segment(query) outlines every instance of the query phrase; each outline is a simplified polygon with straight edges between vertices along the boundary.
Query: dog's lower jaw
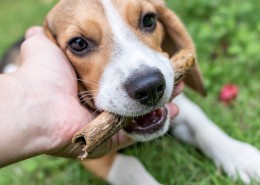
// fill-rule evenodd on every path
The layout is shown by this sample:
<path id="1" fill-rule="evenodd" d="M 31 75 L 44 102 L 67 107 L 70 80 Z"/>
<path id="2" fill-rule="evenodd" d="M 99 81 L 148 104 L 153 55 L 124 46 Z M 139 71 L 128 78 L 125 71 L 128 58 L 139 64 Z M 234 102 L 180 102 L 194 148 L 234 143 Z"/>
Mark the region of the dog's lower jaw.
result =
<path id="1" fill-rule="evenodd" d="M 161 121 L 163 121 L 157 129 L 152 130 L 152 131 L 150 130 L 147 132 L 144 131 L 140 132 L 132 130 L 130 133 L 129 130 L 125 128 L 124 130 L 127 135 L 134 140 L 137 141 L 143 142 L 152 140 L 163 135 L 169 130 L 170 120 L 169 112 L 168 108 L 162 108 L 160 109 L 165 109 L 165 118 L 161 118 L 164 119 Z M 130 123 L 131 125 L 131 122 Z"/>

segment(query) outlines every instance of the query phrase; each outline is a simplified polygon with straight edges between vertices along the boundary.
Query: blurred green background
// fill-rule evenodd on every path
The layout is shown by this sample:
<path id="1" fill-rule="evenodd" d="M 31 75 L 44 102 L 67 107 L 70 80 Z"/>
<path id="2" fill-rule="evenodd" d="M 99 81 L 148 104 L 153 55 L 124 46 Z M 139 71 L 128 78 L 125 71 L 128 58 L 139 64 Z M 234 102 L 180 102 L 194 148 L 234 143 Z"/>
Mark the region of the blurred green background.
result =
<path id="1" fill-rule="evenodd" d="M 209 0 L 168 0 L 167 4 L 179 15 L 186 25 L 196 44 L 200 65 L 205 78 L 205 83 L 209 94 L 205 99 L 187 89 L 186 94 L 202 107 L 206 114 L 226 132 L 236 138 L 250 143 L 260 148 L 260 100 L 259 96 L 260 88 L 260 23 L 259 18 L 260 0 L 254 0 Z M 168 185 L 224 185 L 243 184 L 240 182 L 234 183 L 209 160 L 197 150 L 168 136 L 165 137 L 127 149 L 126 153 L 138 157 L 149 171 L 161 182 Z M 0 185 L 7 185 L 33 184 L 42 185 L 79 185 L 83 184 L 94 185 L 105 185 L 106 183 L 99 180 L 83 169 L 76 161 L 46 156 L 40 156 L 10 166 L 0 170 Z M 55 2 L 51 0 L 26 0 L 20 1 L 0 0 L 0 57 L 6 52 L 7 47 L 22 36 L 27 28 L 33 25 L 41 25 L 44 17 Z M 227 83 L 236 84 L 240 89 L 238 99 L 230 106 L 224 106 L 218 100 L 219 92 L 222 86 Z"/>

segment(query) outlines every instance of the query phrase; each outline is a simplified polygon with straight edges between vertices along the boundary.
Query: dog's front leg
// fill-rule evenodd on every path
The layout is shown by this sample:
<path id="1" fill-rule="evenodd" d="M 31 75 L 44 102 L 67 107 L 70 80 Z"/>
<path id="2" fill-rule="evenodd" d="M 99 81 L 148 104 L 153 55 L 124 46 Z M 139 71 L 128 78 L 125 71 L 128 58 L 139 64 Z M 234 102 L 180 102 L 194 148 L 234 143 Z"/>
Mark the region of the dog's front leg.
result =
<path id="1" fill-rule="evenodd" d="M 183 141 L 193 145 L 201 150 L 210 158 L 214 161 L 217 166 L 222 168 L 228 175 L 234 179 L 238 179 L 238 174 L 242 180 L 246 183 L 250 183 L 250 180 L 253 179 L 258 180 L 260 176 L 260 152 L 254 147 L 246 143 L 241 142 L 234 139 L 227 135 L 210 120 L 206 116 L 199 107 L 192 102 L 182 94 L 173 101 L 178 105 L 180 109 L 180 113 L 172 122 L 172 133 L 179 139 Z"/>
<path id="2" fill-rule="evenodd" d="M 98 177 L 108 182 L 113 185 L 160 185 L 160 183 L 155 180 L 146 170 L 139 160 L 133 157 L 124 155 L 125 154 L 112 153 L 114 154 L 110 154 L 98 159 L 87 160 L 82 162 L 82 165 L 88 170 L 94 174 Z"/>

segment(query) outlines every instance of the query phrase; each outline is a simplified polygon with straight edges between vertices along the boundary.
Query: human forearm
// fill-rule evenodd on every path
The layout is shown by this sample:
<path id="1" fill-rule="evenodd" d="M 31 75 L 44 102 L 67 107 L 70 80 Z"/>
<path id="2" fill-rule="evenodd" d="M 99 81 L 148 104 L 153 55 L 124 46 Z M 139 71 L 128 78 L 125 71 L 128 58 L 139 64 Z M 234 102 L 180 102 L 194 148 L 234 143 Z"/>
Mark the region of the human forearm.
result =
<path id="1" fill-rule="evenodd" d="M 33 124 L 33 120 L 28 120 L 28 113 L 32 115 L 36 113 L 34 102 L 28 98 L 31 98 L 27 91 L 23 83 L 21 83 L 22 79 L 22 76 L 15 73 L 11 74 L 5 75 L 0 75 L 0 97 L 1 101 L 0 106 L 0 128 L 1 132 L 0 137 L 0 167 L 37 155 L 43 152 L 43 145 L 45 142 L 45 138 L 40 134 L 42 134 L 39 128 L 37 128 L 37 124 Z M 26 104 L 25 102 L 31 102 Z"/>

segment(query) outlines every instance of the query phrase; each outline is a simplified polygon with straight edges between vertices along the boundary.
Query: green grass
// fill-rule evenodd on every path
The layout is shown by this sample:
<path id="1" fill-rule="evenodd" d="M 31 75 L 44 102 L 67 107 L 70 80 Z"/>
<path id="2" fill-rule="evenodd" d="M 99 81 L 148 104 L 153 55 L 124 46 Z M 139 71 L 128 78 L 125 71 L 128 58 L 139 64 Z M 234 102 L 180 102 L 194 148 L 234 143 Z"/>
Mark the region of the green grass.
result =
<path id="1" fill-rule="evenodd" d="M 196 44 L 201 68 L 205 77 L 205 83 L 208 90 L 208 96 L 204 99 L 188 89 L 186 92 L 195 102 L 201 106 L 208 116 L 230 135 L 236 138 L 250 143 L 260 148 L 260 101 L 259 97 L 260 87 L 260 53 L 260 26 L 259 17 L 256 13 L 260 7 L 260 0 L 247 1 L 241 0 L 194 0 L 190 1 L 184 0 L 167 0 L 168 5 L 176 11 L 184 21 Z M 215 168 L 214 164 L 197 150 L 170 137 L 166 136 L 151 142 L 139 145 L 126 150 L 125 152 L 139 158 L 150 172 L 161 182 L 170 185 L 222 185 L 243 184 L 239 182 L 234 183 L 220 171 Z M 49 185 L 69 184 L 78 185 L 82 184 L 99 185 L 106 184 L 85 171 L 76 161 L 46 156 L 40 156 L 10 166 L 0 170 L 0 185 L 12 185 L 29 184 Z M 26 0 L 20 1 L 0 0 L 0 55 L 2 55 L 9 45 L 23 35 L 24 31 L 31 25 L 40 25 L 44 17 L 53 3 L 46 0 Z M 223 106 L 218 100 L 219 91 L 222 85 L 229 82 L 238 85 L 240 89 L 238 98 L 230 107 Z"/>

